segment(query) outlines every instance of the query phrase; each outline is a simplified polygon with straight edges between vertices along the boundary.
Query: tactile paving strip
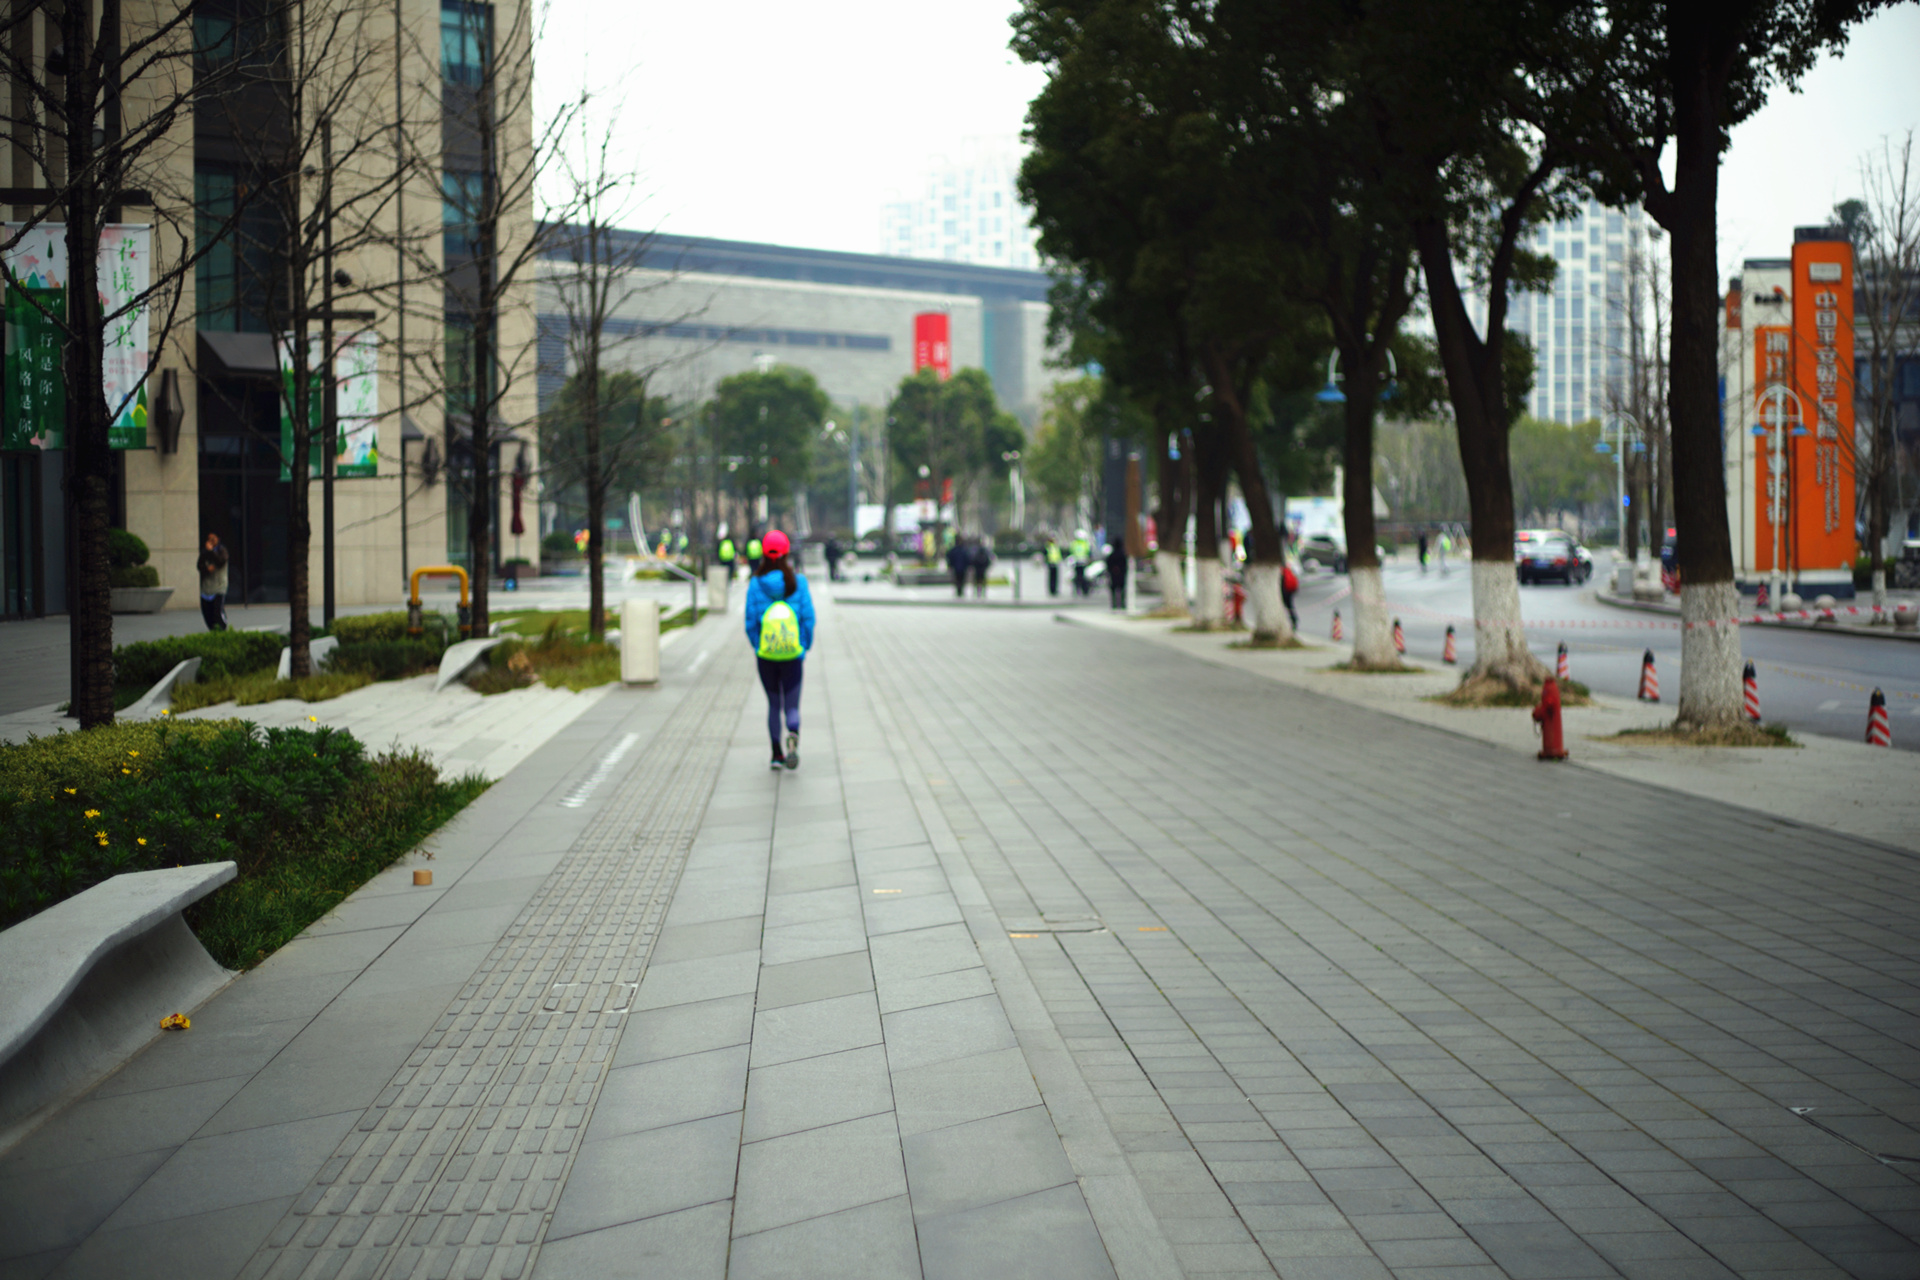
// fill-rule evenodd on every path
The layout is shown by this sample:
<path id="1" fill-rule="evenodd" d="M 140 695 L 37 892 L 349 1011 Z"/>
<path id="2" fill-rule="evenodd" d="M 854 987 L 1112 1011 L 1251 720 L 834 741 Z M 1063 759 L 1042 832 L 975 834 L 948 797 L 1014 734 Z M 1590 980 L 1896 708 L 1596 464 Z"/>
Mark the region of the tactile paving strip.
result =
<path id="1" fill-rule="evenodd" d="M 752 683 L 719 661 L 634 760 L 605 806 L 242 1273 L 245 1278 L 328 1280 L 514 1280 L 529 1273 L 617 1044 L 619 1032 L 711 793 L 728 740 Z"/>

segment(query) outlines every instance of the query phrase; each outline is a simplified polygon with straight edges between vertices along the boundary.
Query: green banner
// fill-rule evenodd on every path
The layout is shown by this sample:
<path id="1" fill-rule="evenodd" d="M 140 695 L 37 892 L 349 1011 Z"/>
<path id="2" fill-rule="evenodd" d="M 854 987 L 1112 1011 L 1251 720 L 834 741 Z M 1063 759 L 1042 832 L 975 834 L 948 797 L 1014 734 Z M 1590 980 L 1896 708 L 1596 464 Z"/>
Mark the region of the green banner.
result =
<path id="1" fill-rule="evenodd" d="M 64 288 L 9 287 L 5 302 L 4 425 L 0 429 L 0 449 L 64 448 L 65 394 L 62 358 L 64 335 L 50 315 L 64 315 Z"/>
<path id="2" fill-rule="evenodd" d="M 309 477 L 318 479 L 323 473 L 324 376 L 319 369 L 309 369 L 308 415 L 310 431 L 309 458 Z M 294 373 L 283 346 L 281 370 L 282 387 L 280 409 L 281 440 L 279 453 L 281 459 L 280 480 L 291 480 L 289 461 L 294 453 L 292 406 L 294 399 Z"/>

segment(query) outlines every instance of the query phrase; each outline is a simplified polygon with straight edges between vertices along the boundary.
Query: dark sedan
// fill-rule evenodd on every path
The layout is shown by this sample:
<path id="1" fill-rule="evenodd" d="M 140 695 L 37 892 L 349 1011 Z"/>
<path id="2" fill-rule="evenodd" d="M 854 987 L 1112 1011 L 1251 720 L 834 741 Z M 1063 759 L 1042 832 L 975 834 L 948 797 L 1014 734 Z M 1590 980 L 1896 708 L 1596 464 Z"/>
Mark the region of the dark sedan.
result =
<path id="1" fill-rule="evenodd" d="M 1524 585 L 1547 581 L 1557 581 L 1570 586 L 1585 582 L 1593 573 L 1592 556 L 1569 535 L 1559 530 L 1522 530 L 1516 534 L 1515 545 L 1516 568 L 1520 583 Z"/>

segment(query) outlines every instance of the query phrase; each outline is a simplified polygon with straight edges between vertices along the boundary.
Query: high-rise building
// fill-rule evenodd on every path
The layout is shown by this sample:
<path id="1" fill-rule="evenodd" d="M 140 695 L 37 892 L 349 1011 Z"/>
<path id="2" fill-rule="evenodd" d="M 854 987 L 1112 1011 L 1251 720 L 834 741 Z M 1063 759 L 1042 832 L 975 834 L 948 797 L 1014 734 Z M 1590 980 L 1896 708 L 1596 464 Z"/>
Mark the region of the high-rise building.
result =
<path id="1" fill-rule="evenodd" d="M 1019 202 L 1015 185 L 1022 153 L 1012 141 L 971 140 L 955 156 L 935 158 L 914 192 L 883 207 L 878 252 L 888 256 L 930 259 L 1032 270 L 1040 265 L 1028 212 Z"/>
<path id="2" fill-rule="evenodd" d="M 1637 295 L 1647 287 L 1648 230 L 1644 213 L 1638 208 L 1622 211 L 1590 201 L 1567 220 L 1537 227 L 1530 245 L 1535 252 L 1553 257 L 1559 266 L 1550 293 L 1513 293 L 1509 329 L 1530 339 L 1536 355 L 1535 383 L 1527 405 L 1533 417 L 1570 424 L 1607 416 L 1610 392 L 1624 394 L 1636 329 L 1630 322 Z"/>

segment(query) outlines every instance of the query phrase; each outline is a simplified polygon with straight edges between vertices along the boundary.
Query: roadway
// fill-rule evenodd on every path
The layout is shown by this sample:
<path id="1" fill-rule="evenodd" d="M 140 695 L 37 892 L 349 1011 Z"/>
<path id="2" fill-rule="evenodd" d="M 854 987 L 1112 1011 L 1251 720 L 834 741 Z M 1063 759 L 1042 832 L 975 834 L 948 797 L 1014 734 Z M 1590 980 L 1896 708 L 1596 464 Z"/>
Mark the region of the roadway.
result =
<path id="1" fill-rule="evenodd" d="M 1920 751 L 1920 643 L 1786 627 L 1748 626 L 1740 633 L 1744 655 L 1756 664 L 1764 722 L 1783 724 L 1793 732 L 1859 741 L 1865 736 L 1870 693 L 1876 686 L 1886 693 L 1896 749 Z M 1536 585 L 1520 589 L 1532 650 L 1551 665 L 1559 642 L 1568 645 L 1571 677 L 1600 692 L 1628 697 L 1636 695 L 1643 653 L 1653 651 L 1664 704 L 1678 702 L 1681 636 L 1677 617 L 1614 607 L 1598 600 L 1595 585 L 1611 578 L 1611 557 L 1597 552 L 1595 577 L 1584 586 Z M 1472 662 L 1473 639 L 1470 574 L 1463 561 L 1443 573 L 1433 566 L 1423 575 L 1416 565 L 1388 565 L 1383 571 L 1389 604 L 1403 623 L 1410 662 L 1438 665 L 1448 623 L 1454 623 L 1461 666 Z M 1345 577 L 1315 570 L 1306 575 L 1296 599 L 1304 635 L 1317 641 L 1327 638 L 1332 608 L 1339 607 L 1350 629 L 1352 616 Z"/>

